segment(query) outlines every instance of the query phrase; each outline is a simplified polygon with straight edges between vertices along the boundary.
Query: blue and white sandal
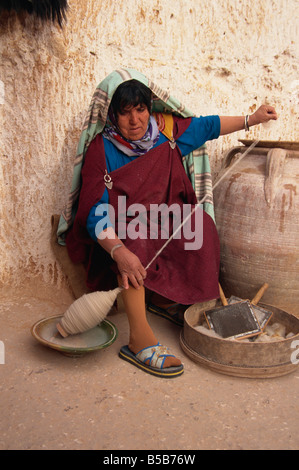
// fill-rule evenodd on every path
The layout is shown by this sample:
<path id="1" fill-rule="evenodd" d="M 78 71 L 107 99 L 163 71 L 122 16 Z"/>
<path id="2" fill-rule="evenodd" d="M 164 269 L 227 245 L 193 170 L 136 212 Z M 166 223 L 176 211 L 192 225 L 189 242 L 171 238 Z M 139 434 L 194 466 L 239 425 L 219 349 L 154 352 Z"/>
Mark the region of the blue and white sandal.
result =
<path id="1" fill-rule="evenodd" d="M 175 357 L 174 355 L 170 354 L 168 348 L 159 343 L 153 346 L 147 347 L 135 354 L 127 347 L 129 346 L 124 346 L 120 349 L 119 356 L 123 359 L 129 362 L 148 373 L 159 377 L 168 378 L 172 378 L 177 377 L 183 374 L 184 370 L 183 364 L 176 366 L 163 368 L 164 362 L 167 357 Z M 149 364 L 145 363 L 149 360 Z"/>

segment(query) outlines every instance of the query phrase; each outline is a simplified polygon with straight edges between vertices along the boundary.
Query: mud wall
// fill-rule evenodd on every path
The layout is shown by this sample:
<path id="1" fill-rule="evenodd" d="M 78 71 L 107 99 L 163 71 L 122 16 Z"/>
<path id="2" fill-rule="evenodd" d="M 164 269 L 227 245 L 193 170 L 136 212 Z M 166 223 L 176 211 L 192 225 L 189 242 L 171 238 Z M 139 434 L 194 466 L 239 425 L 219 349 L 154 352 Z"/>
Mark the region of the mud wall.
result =
<path id="1" fill-rule="evenodd" d="M 72 163 L 82 122 L 92 94 L 97 84 L 111 71 L 121 66 L 129 66 L 140 70 L 163 88 L 167 89 L 197 114 L 243 115 L 254 111 L 259 104 L 268 102 L 276 106 L 281 119 L 270 128 L 258 127 L 250 131 L 246 138 L 255 138 L 277 140 L 298 140 L 298 98 L 299 92 L 298 69 L 298 4 L 296 0 L 252 0 L 176 0 L 131 0 L 112 2 L 108 0 L 70 0 L 66 23 L 62 30 L 55 24 L 45 23 L 27 14 L 21 15 L 2 13 L 0 20 L 0 201 L 0 284 L 20 285 L 27 279 L 42 278 L 44 282 L 62 284 L 63 276 L 52 253 L 49 242 L 51 215 L 62 210 L 69 190 L 72 173 Z M 238 143 L 238 139 L 245 137 L 245 131 L 208 143 L 213 175 L 219 170 L 224 152 Z"/>

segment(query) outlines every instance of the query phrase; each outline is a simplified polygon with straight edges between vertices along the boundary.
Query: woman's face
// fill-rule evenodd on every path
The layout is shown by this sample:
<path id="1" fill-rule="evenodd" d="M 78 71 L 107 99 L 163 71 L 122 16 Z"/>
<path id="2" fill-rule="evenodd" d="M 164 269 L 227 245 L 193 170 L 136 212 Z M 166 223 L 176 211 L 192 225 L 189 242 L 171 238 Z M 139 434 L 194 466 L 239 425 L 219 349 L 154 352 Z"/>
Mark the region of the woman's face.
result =
<path id="1" fill-rule="evenodd" d="M 117 123 L 120 131 L 123 136 L 128 140 L 136 141 L 142 138 L 146 132 L 150 116 L 149 112 L 145 104 L 140 104 L 134 107 L 132 106 L 127 106 L 121 113 L 119 112 L 117 116 Z"/>

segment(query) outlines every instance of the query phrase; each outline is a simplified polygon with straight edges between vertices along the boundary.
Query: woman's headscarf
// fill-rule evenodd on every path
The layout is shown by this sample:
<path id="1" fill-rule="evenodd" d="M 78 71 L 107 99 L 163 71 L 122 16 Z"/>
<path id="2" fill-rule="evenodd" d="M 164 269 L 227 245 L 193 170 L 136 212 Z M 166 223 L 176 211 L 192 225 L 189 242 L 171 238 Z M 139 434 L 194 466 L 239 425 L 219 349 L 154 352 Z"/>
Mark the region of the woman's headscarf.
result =
<path id="1" fill-rule="evenodd" d="M 74 208 L 80 193 L 80 177 L 83 160 L 89 145 L 96 135 L 103 132 L 105 126 L 107 121 L 109 107 L 113 96 L 118 86 L 126 81 L 133 79 L 137 80 L 149 88 L 153 94 L 153 102 L 152 111 L 158 113 L 173 113 L 183 117 L 191 117 L 195 115 L 186 108 L 176 99 L 156 85 L 143 74 L 131 68 L 122 68 L 111 73 L 97 86 L 88 109 L 79 141 L 75 158 L 72 182 L 67 204 L 60 218 L 57 234 L 59 243 L 64 245 L 64 234 L 72 224 L 75 214 Z M 211 188 L 212 184 L 210 174 L 210 168 L 208 156 L 203 145 L 200 155 L 196 165 L 191 153 L 189 159 L 186 158 L 184 163 L 185 169 L 193 185 L 198 199 L 202 199 L 202 194 L 209 193 L 211 198 L 208 204 L 210 215 L 214 217 Z M 206 175 L 204 186 L 201 182 L 201 188 L 196 187 L 196 176 L 197 172 L 200 176 L 202 182 L 202 175 Z"/>

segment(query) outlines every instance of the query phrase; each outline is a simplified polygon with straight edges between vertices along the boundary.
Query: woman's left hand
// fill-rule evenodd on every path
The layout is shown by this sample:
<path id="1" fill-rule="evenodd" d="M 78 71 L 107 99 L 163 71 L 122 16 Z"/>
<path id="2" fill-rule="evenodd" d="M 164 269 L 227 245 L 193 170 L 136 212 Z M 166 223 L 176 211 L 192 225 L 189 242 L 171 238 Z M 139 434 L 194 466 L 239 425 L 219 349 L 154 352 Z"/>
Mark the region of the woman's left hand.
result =
<path id="1" fill-rule="evenodd" d="M 251 115 L 250 115 L 248 124 L 251 126 L 267 122 L 271 120 L 277 120 L 278 118 L 275 108 L 269 105 L 263 105 L 258 108 L 256 112 Z"/>
<path id="2" fill-rule="evenodd" d="M 143 282 L 146 277 L 146 271 L 139 259 L 136 255 L 123 245 L 123 246 L 115 251 L 114 258 L 117 264 L 122 280 L 122 284 L 125 289 L 129 289 L 129 283 L 137 289 L 141 286 L 143 286 Z"/>

